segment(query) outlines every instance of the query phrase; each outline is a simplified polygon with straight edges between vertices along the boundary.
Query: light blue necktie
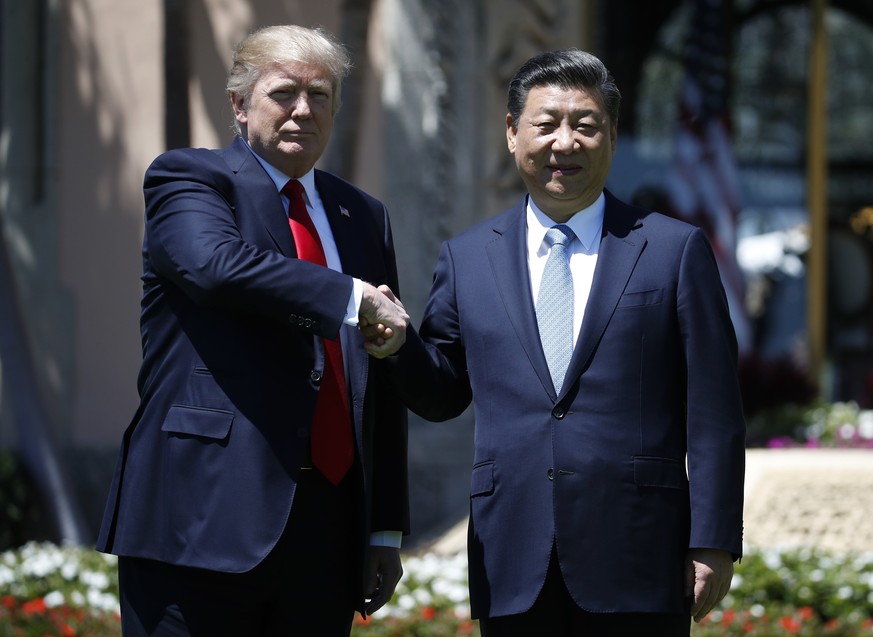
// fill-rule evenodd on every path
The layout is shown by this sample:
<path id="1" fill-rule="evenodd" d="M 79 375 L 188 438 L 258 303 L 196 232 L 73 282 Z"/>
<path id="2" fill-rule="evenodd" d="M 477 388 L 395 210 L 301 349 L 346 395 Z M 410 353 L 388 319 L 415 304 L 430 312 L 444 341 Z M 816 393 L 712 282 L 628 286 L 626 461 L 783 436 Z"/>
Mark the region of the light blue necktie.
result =
<path id="1" fill-rule="evenodd" d="M 567 225 L 557 225 L 549 229 L 545 236 L 545 241 L 550 247 L 550 251 L 543 274 L 536 306 L 536 313 L 541 341 L 556 393 L 560 392 L 573 350 L 573 327 L 574 297 L 573 280 L 569 265 L 569 254 L 568 247 L 576 235 Z"/>

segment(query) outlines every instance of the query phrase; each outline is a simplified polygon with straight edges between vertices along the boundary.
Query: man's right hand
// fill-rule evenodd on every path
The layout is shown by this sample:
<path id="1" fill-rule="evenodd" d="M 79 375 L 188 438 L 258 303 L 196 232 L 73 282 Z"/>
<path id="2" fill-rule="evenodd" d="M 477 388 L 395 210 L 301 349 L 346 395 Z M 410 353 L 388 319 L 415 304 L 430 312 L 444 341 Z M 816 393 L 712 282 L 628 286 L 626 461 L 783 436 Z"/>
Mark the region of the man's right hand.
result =
<path id="1" fill-rule="evenodd" d="M 404 343 L 406 336 L 406 328 L 410 319 L 403 306 L 396 298 L 388 286 L 382 285 L 377 288 L 368 283 L 364 282 L 362 299 L 359 314 L 359 328 L 366 338 L 365 347 L 369 354 L 377 358 L 384 358 L 397 352 Z"/>

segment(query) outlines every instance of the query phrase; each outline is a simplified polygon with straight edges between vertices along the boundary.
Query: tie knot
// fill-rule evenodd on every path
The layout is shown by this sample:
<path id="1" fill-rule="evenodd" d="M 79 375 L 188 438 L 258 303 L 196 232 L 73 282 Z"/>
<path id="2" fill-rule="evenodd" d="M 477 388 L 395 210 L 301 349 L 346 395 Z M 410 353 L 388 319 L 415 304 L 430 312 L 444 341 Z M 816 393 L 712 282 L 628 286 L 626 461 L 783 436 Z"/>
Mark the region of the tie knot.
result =
<path id="1" fill-rule="evenodd" d="M 559 245 L 566 246 L 570 244 L 575 237 L 574 231 L 567 226 L 562 224 L 551 227 L 546 233 L 545 240 L 550 248 L 555 245 Z"/>
<path id="2" fill-rule="evenodd" d="M 297 199 L 302 199 L 304 189 L 300 181 L 295 179 L 291 179 L 282 187 L 282 193 L 290 199 L 292 200 Z"/>

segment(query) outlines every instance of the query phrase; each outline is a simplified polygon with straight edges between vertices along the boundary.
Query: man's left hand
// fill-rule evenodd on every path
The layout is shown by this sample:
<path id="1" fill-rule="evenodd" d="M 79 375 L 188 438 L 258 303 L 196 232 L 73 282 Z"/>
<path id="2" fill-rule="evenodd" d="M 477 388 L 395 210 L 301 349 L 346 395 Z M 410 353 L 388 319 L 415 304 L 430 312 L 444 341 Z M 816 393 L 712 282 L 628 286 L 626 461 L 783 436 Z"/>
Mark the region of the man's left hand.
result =
<path id="1" fill-rule="evenodd" d="M 728 552 L 716 549 L 690 549 L 687 555 L 686 564 L 686 595 L 693 595 L 691 614 L 695 622 L 699 622 L 722 600 L 729 590 L 733 574 L 733 556 Z"/>
<path id="2" fill-rule="evenodd" d="M 396 548 L 383 546 L 370 546 L 368 552 L 364 575 L 365 610 L 363 616 L 365 617 L 374 613 L 390 600 L 403 572 L 400 557 L 400 550 Z"/>

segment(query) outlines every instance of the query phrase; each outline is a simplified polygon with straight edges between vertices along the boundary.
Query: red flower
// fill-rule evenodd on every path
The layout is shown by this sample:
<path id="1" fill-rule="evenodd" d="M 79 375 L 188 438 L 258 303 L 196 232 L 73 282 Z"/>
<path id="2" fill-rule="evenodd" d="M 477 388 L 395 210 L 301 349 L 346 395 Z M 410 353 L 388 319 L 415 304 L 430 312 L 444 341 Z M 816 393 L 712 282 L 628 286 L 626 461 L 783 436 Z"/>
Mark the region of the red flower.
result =
<path id="1" fill-rule="evenodd" d="M 25 615 L 32 615 L 44 613 L 46 610 L 46 606 L 43 598 L 37 598 L 23 603 L 21 608 Z"/>
<path id="2" fill-rule="evenodd" d="M 15 598 L 10 595 L 7 595 L 2 598 L 2 605 L 8 609 L 12 610 L 16 607 L 16 602 Z"/>
<path id="3" fill-rule="evenodd" d="M 803 606 L 798 610 L 798 614 L 803 621 L 808 621 L 813 617 L 814 613 L 812 607 L 808 606 Z"/>
<path id="4" fill-rule="evenodd" d="M 721 621 L 723 627 L 727 627 L 734 622 L 736 615 L 735 609 L 726 609 L 723 614 L 722 623 Z"/>
<path id="5" fill-rule="evenodd" d="M 434 619 L 436 615 L 436 612 L 434 608 L 430 606 L 426 606 L 421 609 L 421 614 L 422 618 L 429 621 Z"/>
<path id="6" fill-rule="evenodd" d="M 76 637 L 76 632 L 72 627 L 67 624 L 61 624 L 61 631 L 65 637 Z"/>
<path id="7" fill-rule="evenodd" d="M 792 634 L 797 634 L 801 627 L 800 623 L 792 617 L 788 616 L 784 616 L 780 618 L 779 623 L 786 631 Z"/>

